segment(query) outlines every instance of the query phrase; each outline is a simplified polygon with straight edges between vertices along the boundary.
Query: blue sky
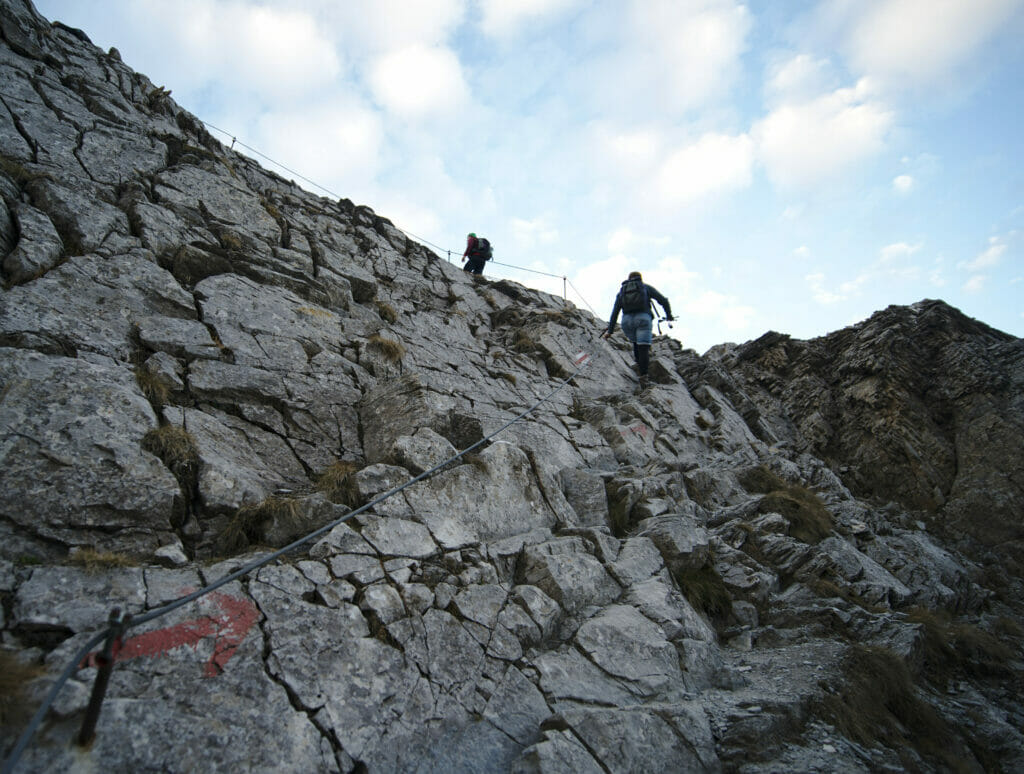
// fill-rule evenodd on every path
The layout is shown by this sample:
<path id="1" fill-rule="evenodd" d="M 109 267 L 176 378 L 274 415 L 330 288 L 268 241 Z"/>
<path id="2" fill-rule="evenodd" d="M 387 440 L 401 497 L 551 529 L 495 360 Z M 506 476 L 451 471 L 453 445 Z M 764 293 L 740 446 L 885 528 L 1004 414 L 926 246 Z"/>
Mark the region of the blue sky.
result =
<path id="1" fill-rule="evenodd" d="M 490 237 L 497 261 L 569 278 L 569 300 L 606 318 L 620 281 L 634 268 L 670 299 L 678 321 L 671 333 L 699 353 L 718 343 L 750 340 L 771 329 L 807 339 L 848 326 L 887 306 L 938 297 L 998 329 L 1024 337 L 1024 45 L 1024 0 L 616 0 L 263 0 L 35 0 L 43 16 L 84 30 L 100 48 L 117 47 L 126 63 L 166 88 L 182 107 L 322 187 L 373 209 L 428 243 L 461 254 L 468 230 Z M 487 274 L 507 277 L 562 295 L 563 280 L 492 265 Z"/>

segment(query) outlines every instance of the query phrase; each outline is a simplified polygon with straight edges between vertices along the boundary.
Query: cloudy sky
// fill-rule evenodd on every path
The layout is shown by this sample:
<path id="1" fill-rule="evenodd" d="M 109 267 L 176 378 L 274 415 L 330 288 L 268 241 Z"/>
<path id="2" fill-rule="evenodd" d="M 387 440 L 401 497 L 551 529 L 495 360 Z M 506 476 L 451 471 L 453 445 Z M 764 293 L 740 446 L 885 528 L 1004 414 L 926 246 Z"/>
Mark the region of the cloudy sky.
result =
<path id="1" fill-rule="evenodd" d="M 237 140 L 334 194 L 365 204 L 431 246 L 461 254 L 468 230 L 490 237 L 497 261 L 568 278 L 568 299 L 607 318 L 620 280 L 634 268 L 670 299 L 678 320 L 671 334 L 701 352 L 718 343 L 747 341 L 771 329 L 808 339 L 852 324 L 887 306 L 938 297 L 998 329 L 1024 337 L 1024 46 L 1024 0 L 492 0 L 34 0 L 43 16 L 83 29 L 100 48 L 117 47 L 126 63 L 171 91 L 178 104 Z M 508 277 L 561 295 L 564 281 L 503 266 L 488 266 L 488 275 Z M 315 194 L 325 191 L 295 178 Z"/>

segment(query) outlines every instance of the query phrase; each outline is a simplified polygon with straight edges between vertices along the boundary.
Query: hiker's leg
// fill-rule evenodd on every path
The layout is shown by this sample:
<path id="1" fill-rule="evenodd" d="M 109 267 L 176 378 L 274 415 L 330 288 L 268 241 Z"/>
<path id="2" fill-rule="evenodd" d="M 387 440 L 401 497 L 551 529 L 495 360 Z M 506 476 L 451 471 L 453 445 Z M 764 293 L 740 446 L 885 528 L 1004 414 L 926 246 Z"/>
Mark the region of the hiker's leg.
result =
<path id="1" fill-rule="evenodd" d="M 648 372 L 650 350 L 652 342 L 652 317 L 648 314 L 640 314 L 636 316 L 639 318 L 636 330 L 635 345 L 639 375 L 645 378 Z"/>
<path id="2" fill-rule="evenodd" d="M 639 367 L 639 375 L 642 377 L 646 377 L 648 373 L 649 363 L 650 344 L 640 344 L 636 345 L 638 352 L 637 362 Z"/>

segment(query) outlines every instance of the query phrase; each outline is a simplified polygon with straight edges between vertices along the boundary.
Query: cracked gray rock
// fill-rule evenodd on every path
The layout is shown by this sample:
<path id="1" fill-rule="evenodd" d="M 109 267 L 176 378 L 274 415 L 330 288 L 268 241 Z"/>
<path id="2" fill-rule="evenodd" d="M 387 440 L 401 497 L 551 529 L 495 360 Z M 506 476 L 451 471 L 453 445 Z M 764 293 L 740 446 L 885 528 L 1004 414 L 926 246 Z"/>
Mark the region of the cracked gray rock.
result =
<path id="1" fill-rule="evenodd" d="M 860 324 L 806 343 L 776 333 L 698 354 L 660 337 L 652 348 L 652 387 L 636 395 L 626 345 L 592 338 L 600 322 L 563 300 L 505 280 L 473 279 L 365 206 L 313 196 L 217 141 L 161 88 L 73 30 L 44 21 L 26 0 L 0 0 L 0 637 L 3 653 L 42 671 L 24 684 L 23 705 L 38 706 L 54 678 L 117 606 L 134 615 L 155 610 L 317 529 L 316 536 L 258 570 L 130 632 L 114 668 L 94 746 L 80 751 L 71 745 L 97 671 L 87 663 L 69 680 L 21 763 L 23 769 L 534 772 L 722 771 L 942 769 L 943 761 L 899 727 L 868 741 L 844 731 L 830 698 L 856 694 L 860 648 L 878 648 L 906 670 L 907 702 L 927 702 L 966 769 L 1019 770 L 1024 710 L 1013 686 L 1022 672 L 1020 536 L 1024 358 L 1022 343 L 935 301 L 884 310 Z M 789 492 L 818 498 L 827 521 L 822 538 L 807 538 Z M 536 411 L 511 422 L 572 373 L 580 350 L 593 360 Z M 438 471 L 358 514 L 351 512 L 433 468 Z M 21 728 L 0 727 L 4 755 Z M 768 489 L 749 483 L 760 469 Z"/>

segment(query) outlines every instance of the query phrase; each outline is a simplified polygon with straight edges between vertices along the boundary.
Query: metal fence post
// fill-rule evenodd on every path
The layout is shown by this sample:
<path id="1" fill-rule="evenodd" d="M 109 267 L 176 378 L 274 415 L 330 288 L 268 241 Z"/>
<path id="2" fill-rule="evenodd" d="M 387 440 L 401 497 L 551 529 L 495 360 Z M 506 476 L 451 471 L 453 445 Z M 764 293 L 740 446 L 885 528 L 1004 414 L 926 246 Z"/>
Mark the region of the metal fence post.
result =
<path id="1" fill-rule="evenodd" d="M 85 747 L 92 743 L 95 736 L 95 730 L 113 666 L 116 655 L 115 648 L 120 649 L 121 640 L 130 616 L 123 614 L 119 608 L 113 608 L 109 616 L 109 627 L 103 649 L 96 657 L 98 670 L 89 702 L 85 714 L 77 741 L 80 746 Z"/>

